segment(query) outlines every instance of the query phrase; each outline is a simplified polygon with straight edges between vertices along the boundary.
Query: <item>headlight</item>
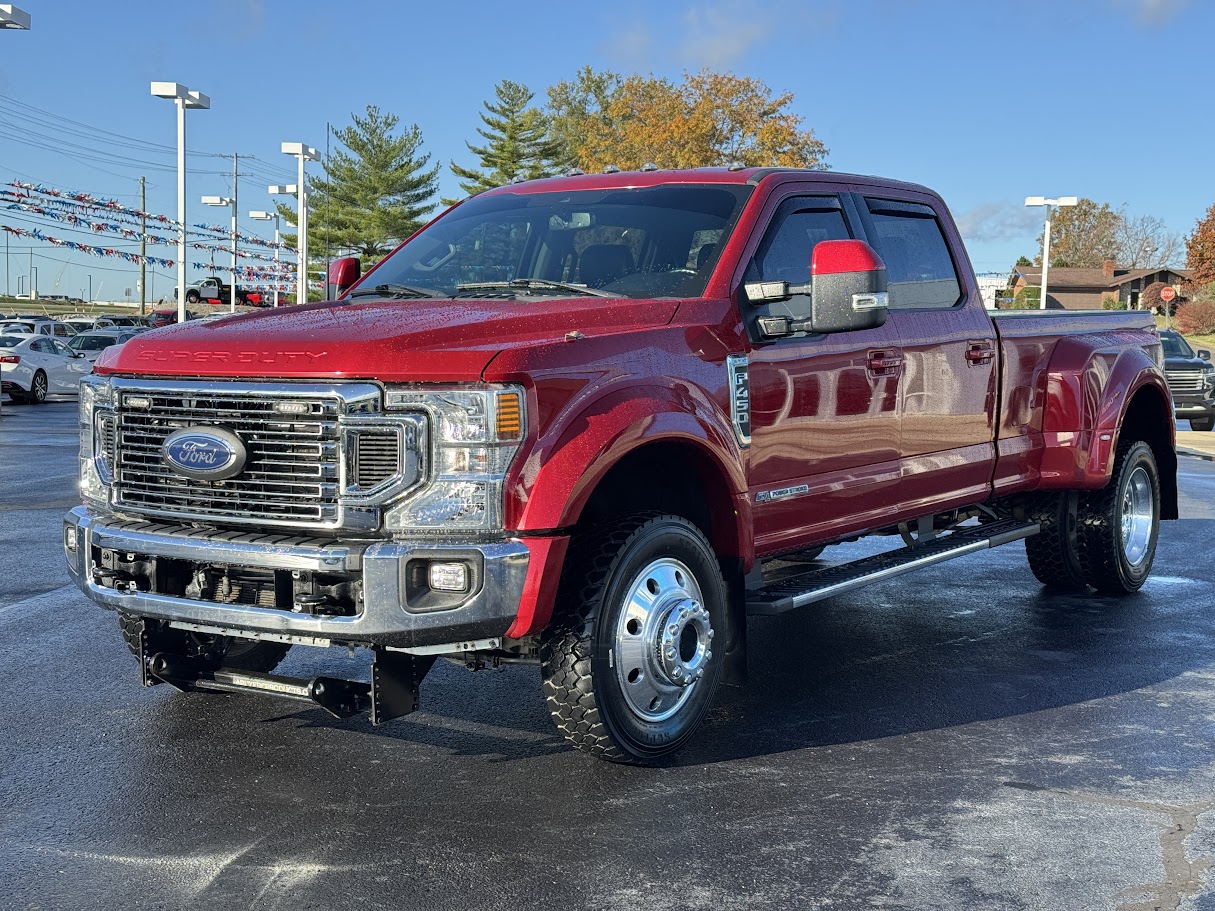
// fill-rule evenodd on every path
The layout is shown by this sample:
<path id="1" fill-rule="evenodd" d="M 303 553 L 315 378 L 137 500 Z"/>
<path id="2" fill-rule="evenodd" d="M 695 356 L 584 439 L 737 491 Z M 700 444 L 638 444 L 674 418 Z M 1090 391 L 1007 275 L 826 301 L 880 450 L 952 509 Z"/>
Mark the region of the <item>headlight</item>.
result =
<path id="1" fill-rule="evenodd" d="M 386 410 L 424 411 L 430 415 L 433 428 L 434 474 L 428 485 L 385 512 L 385 528 L 392 532 L 404 533 L 495 532 L 503 529 L 504 479 L 525 435 L 524 393 L 518 386 L 475 389 L 464 387 L 430 389 L 389 390 L 386 394 Z"/>
<path id="2" fill-rule="evenodd" d="M 80 465 L 80 490 L 84 499 L 100 505 L 108 505 L 109 485 L 112 480 L 115 431 L 115 417 L 111 407 L 111 392 L 108 378 L 88 374 L 81 379 L 79 399 Z"/>

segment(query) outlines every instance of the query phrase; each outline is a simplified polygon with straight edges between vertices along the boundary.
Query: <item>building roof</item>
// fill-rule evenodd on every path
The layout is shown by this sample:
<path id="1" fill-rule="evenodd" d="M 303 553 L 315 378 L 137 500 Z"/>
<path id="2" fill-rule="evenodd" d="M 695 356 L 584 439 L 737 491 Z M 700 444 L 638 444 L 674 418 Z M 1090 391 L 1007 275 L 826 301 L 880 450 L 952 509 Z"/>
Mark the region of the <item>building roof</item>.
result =
<path id="1" fill-rule="evenodd" d="M 1115 268 L 1113 277 L 1107 276 L 1101 268 L 1051 267 L 1049 278 L 1051 289 L 1073 288 L 1078 289 L 1112 289 L 1134 280 L 1159 273 L 1166 272 L 1174 274 L 1182 281 L 1189 281 L 1191 275 L 1190 270 L 1158 266 L 1149 268 L 1135 269 L 1127 269 Z M 1040 287 L 1042 267 L 1017 266 L 1014 270 L 1014 274 L 1023 277 L 1027 285 Z"/>

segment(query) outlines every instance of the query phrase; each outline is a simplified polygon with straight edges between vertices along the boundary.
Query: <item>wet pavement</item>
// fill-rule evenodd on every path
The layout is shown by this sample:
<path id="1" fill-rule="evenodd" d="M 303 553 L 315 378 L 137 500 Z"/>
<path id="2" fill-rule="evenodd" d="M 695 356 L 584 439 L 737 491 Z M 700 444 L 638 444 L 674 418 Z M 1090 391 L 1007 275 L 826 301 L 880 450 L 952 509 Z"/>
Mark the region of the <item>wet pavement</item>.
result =
<path id="1" fill-rule="evenodd" d="M 166 685 L 142 690 L 112 616 L 68 586 L 59 546 L 60 516 L 74 503 L 75 404 L 12 408 L 6 401 L 0 424 L 0 672 L 8 690 L 0 708 L 0 908 L 225 908 L 898 909 L 1215 909 L 1205 882 L 1215 858 L 1215 669 L 1210 544 L 1215 531 L 1215 462 L 1182 459 L 1182 521 L 1165 523 L 1155 576 L 1139 596 L 1121 600 L 1047 594 L 1030 575 L 1019 544 L 965 558 L 790 615 L 751 622 L 750 685 L 724 692 L 700 737 L 664 769 L 631 769 L 598 762 L 568 749 L 547 720 L 535 668 L 473 672 L 441 664 L 423 684 L 424 711 L 381 728 L 262 698 L 175 694 Z M 365 667 L 344 653 L 296 648 L 283 670 L 347 674 Z"/>

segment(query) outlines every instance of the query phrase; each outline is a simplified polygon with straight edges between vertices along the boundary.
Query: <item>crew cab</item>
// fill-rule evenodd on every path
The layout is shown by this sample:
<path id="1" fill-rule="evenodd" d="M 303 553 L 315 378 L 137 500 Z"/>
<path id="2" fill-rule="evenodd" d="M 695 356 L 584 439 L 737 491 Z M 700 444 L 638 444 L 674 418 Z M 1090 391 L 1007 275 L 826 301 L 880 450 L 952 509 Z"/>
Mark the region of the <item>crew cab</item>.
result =
<path id="1" fill-rule="evenodd" d="M 317 704 L 340 718 L 367 710 L 377 724 L 416 709 L 422 678 L 438 656 L 479 668 L 510 662 L 537 665 L 553 721 L 574 747 L 614 762 L 649 762 L 685 745 L 706 714 L 719 683 L 744 679 L 747 615 L 783 613 L 926 565 L 1023 540 L 1030 569 L 1045 585 L 1128 596 L 1143 585 L 1153 565 L 1160 520 L 1178 516 L 1174 428 L 1159 339 L 1146 312 L 987 312 L 951 214 L 938 194 L 916 184 L 844 174 L 783 169 L 697 169 L 565 176 L 492 189 L 449 209 L 360 278 L 354 259 L 334 264 L 339 300 L 164 328 L 105 351 L 81 388 L 81 488 L 85 502 L 65 518 L 65 556 L 73 580 L 91 600 L 116 612 L 144 682 L 189 690 L 254 691 Z M 286 677 L 272 672 L 291 646 L 367 648 L 370 681 Z M 834 564 L 822 548 L 869 535 L 889 536 L 893 547 L 875 556 Z"/>

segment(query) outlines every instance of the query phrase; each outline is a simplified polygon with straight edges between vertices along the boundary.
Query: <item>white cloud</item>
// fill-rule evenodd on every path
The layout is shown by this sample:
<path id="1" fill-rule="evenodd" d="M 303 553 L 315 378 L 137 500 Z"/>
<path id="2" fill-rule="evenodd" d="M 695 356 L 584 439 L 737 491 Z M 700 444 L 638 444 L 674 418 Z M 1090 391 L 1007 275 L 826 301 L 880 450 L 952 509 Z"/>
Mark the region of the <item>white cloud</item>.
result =
<path id="1" fill-rule="evenodd" d="M 1142 24 L 1150 26 L 1161 26 L 1180 13 L 1191 4 L 1192 0 L 1121 0 L 1120 5 L 1125 6 L 1129 5 L 1134 8 L 1138 21 Z"/>
<path id="2" fill-rule="evenodd" d="M 715 7 L 693 8 L 686 11 L 683 17 L 686 33 L 679 47 L 679 56 L 684 64 L 692 69 L 729 67 L 747 55 L 757 45 L 770 35 L 775 17 L 748 14 L 741 4 L 727 3 Z"/>
<path id="3" fill-rule="evenodd" d="M 983 203 L 959 215 L 956 220 L 959 231 L 967 242 L 994 242 L 1016 240 L 1034 237 L 1042 228 L 1041 210 L 1028 208 L 1021 204 L 995 201 Z"/>

